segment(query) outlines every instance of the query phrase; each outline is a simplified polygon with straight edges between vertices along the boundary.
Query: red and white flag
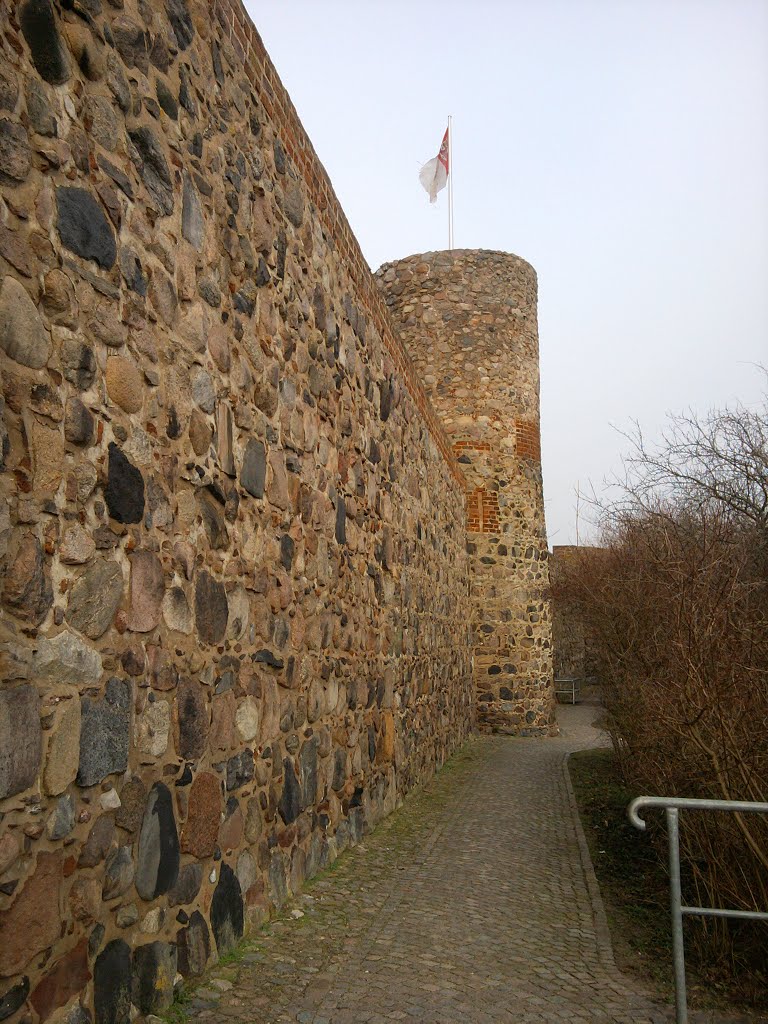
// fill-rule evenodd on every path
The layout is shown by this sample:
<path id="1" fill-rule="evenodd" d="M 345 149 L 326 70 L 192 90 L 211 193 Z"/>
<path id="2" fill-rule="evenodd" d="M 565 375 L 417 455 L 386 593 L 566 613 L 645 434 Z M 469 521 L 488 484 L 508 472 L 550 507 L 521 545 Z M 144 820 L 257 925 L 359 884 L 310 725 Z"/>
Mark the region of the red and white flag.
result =
<path id="1" fill-rule="evenodd" d="M 437 193 L 446 186 L 449 172 L 449 129 L 446 129 L 438 155 L 423 165 L 419 174 L 419 179 L 422 185 L 429 194 L 431 204 L 436 201 Z"/>

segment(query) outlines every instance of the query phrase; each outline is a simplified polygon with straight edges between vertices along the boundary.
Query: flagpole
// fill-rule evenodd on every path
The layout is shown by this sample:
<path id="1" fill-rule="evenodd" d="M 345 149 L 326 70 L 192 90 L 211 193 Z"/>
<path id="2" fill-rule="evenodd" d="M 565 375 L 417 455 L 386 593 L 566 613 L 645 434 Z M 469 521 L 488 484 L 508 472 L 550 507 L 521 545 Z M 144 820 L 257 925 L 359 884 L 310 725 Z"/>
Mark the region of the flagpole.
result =
<path id="1" fill-rule="evenodd" d="M 453 232 L 454 228 L 453 219 L 453 170 L 452 139 L 452 116 L 448 115 L 448 164 L 449 168 L 448 179 L 449 202 L 448 203 L 448 233 L 449 237 L 448 246 L 449 250 L 453 250 Z"/>

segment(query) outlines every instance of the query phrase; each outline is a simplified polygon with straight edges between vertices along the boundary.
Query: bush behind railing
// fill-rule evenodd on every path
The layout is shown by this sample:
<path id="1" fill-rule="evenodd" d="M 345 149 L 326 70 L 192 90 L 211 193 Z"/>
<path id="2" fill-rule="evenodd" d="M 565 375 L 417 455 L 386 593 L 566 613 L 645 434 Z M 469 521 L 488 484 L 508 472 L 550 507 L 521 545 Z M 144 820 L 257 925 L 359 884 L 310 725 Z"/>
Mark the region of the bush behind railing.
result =
<path id="1" fill-rule="evenodd" d="M 577 551 L 559 573 L 553 596 L 578 611 L 598 659 L 609 729 L 626 780 L 637 794 L 768 801 L 768 401 L 759 411 L 740 409 L 715 412 L 704 418 L 676 417 L 661 446 L 651 451 L 636 431 L 619 500 L 600 510 L 601 546 Z M 765 816 L 697 812 L 681 815 L 681 854 L 688 883 L 687 902 L 726 908 L 768 911 L 768 821 Z M 749 981 L 755 992 L 768 992 L 768 924 L 708 918 L 690 924 L 690 939 L 703 969 Z"/>

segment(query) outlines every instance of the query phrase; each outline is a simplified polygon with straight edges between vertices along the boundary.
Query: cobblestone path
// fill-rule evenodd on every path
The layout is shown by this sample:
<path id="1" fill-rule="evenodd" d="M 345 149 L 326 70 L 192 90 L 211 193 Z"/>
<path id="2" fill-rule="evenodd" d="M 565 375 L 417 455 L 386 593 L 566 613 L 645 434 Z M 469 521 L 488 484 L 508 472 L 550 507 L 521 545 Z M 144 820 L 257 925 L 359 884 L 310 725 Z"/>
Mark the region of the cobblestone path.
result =
<path id="1" fill-rule="evenodd" d="M 614 966 L 602 906 L 581 832 L 575 821 L 564 764 L 567 751 L 595 745 L 600 735 L 591 726 L 596 707 L 562 707 L 560 739 L 477 738 L 433 782 L 307 888 L 283 917 L 274 921 L 246 947 L 239 962 L 219 968 L 188 1006 L 190 1017 L 203 1024 L 228 1020 L 252 1024 L 383 1024 L 395 1021 L 430 1024 L 490 1024 L 494 1022 L 613 1022 L 617 1024 L 670 1021 L 674 1016 Z"/>

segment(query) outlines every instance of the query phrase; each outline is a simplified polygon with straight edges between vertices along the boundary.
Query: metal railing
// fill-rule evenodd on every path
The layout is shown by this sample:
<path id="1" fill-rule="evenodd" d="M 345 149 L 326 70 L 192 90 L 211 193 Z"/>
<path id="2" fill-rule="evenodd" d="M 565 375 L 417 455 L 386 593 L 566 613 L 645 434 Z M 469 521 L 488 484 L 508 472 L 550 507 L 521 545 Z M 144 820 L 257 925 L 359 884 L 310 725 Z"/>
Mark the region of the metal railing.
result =
<path id="1" fill-rule="evenodd" d="M 580 698 L 581 682 L 580 677 L 557 677 L 554 681 L 555 695 L 560 696 L 569 697 L 571 704 L 575 704 L 578 698 Z"/>
<path id="2" fill-rule="evenodd" d="M 679 810 L 707 810 L 749 813 L 768 813 L 768 803 L 703 799 L 675 798 L 640 796 L 629 804 L 627 813 L 633 826 L 642 831 L 646 829 L 646 823 L 637 812 L 644 807 L 657 807 L 666 809 L 668 838 L 670 885 L 670 901 L 672 928 L 675 986 L 676 1024 L 688 1024 L 683 929 L 683 915 L 695 915 L 748 920 L 768 920 L 768 912 L 745 911 L 682 905 L 680 870 L 679 839 Z"/>

